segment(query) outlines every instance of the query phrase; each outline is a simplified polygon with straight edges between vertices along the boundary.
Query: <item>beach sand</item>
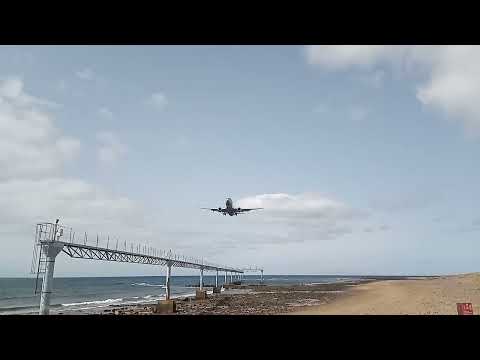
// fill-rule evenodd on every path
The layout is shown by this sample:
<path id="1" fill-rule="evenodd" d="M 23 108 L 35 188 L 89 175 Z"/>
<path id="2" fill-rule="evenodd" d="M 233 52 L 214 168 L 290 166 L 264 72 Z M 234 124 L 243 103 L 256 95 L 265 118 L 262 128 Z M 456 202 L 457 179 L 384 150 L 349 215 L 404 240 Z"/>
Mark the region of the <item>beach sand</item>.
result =
<path id="1" fill-rule="evenodd" d="M 364 314 L 377 315 L 457 315 L 456 302 L 470 302 L 473 306 L 474 315 L 480 314 L 480 273 L 469 274 L 452 276 L 446 276 L 433 279 L 415 279 L 371 282 L 352 287 L 341 297 L 332 302 L 320 305 L 302 308 L 288 314 L 303 315 L 360 315 Z"/>

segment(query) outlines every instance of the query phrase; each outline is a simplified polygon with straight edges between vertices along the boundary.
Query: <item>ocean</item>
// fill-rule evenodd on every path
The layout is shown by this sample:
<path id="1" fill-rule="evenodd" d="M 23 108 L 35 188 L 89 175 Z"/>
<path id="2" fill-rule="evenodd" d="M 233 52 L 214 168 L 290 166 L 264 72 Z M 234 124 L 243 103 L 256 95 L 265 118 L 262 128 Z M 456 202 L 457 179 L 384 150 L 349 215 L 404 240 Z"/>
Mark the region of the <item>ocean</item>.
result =
<path id="1" fill-rule="evenodd" d="M 55 278 L 50 310 L 51 314 L 68 311 L 68 312 L 96 310 L 113 305 L 151 303 L 163 299 L 165 295 L 165 276 L 136 276 L 134 277 L 89 277 Z M 0 315 L 17 314 L 37 314 L 39 309 L 40 294 L 34 294 L 35 278 L 0 278 Z M 348 281 L 356 281 L 364 277 L 358 276 L 302 275 L 264 275 L 264 283 L 273 285 L 288 284 L 318 284 Z M 171 289 L 172 297 L 181 297 L 195 294 L 195 288 L 199 283 L 199 276 L 171 276 Z M 246 275 L 243 283 L 260 283 L 260 277 L 256 275 Z M 215 276 L 204 276 L 204 287 L 215 285 Z M 219 276 L 219 285 L 223 284 L 224 276 Z M 39 281 L 39 290 L 41 287 L 41 281 Z"/>

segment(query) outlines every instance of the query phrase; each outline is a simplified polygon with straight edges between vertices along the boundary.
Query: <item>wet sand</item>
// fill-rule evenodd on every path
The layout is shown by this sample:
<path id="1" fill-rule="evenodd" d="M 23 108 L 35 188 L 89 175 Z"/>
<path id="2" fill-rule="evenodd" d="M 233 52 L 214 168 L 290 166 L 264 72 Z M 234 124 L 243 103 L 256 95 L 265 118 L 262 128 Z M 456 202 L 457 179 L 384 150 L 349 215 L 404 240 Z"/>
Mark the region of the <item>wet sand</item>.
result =
<path id="1" fill-rule="evenodd" d="M 431 279 L 418 279 L 381 281 L 358 285 L 333 302 L 302 309 L 293 313 L 297 315 L 336 315 L 340 314 L 351 315 L 360 315 L 364 314 L 381 315 L 457 315 L 456 302 L 472 302 L 474 314 L 480 314 L 480 273 L 454 276 L 447 276 Z"/>

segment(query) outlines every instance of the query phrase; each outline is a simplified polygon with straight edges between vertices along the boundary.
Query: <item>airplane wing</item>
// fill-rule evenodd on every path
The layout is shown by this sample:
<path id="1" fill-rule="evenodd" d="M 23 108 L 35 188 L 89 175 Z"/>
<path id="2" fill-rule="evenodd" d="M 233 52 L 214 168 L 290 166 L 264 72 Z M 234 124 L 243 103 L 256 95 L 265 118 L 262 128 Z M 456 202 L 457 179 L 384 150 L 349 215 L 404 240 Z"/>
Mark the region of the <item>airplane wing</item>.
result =
<path id="1" fill-rule="evenodd" d="M 210 210 L 216 212 L 214 211 L 219 212 L 224 212 L 224 211 L 223 209 L 213 208 L 200 208 L 203 209 Z"/>
<path id="2" fill-rule="evenodd" d="M 247 212 L 249 211 L 262 209 L 264 208 L 251 208 L 243 209 L 241 208 L 236 211 L 239 213 Z"/>

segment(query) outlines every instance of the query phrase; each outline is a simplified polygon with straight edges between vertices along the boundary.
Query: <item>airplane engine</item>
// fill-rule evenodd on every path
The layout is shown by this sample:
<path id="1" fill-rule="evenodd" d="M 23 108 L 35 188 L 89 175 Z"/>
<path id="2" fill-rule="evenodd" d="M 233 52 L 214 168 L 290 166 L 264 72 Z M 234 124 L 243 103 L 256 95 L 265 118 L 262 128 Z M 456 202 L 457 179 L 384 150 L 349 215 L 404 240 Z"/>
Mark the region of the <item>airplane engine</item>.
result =
<path id="1" fill-rule="evenodd" d="M 223 209 L 220 207 L 217 209 L 220 211 Z"/>

